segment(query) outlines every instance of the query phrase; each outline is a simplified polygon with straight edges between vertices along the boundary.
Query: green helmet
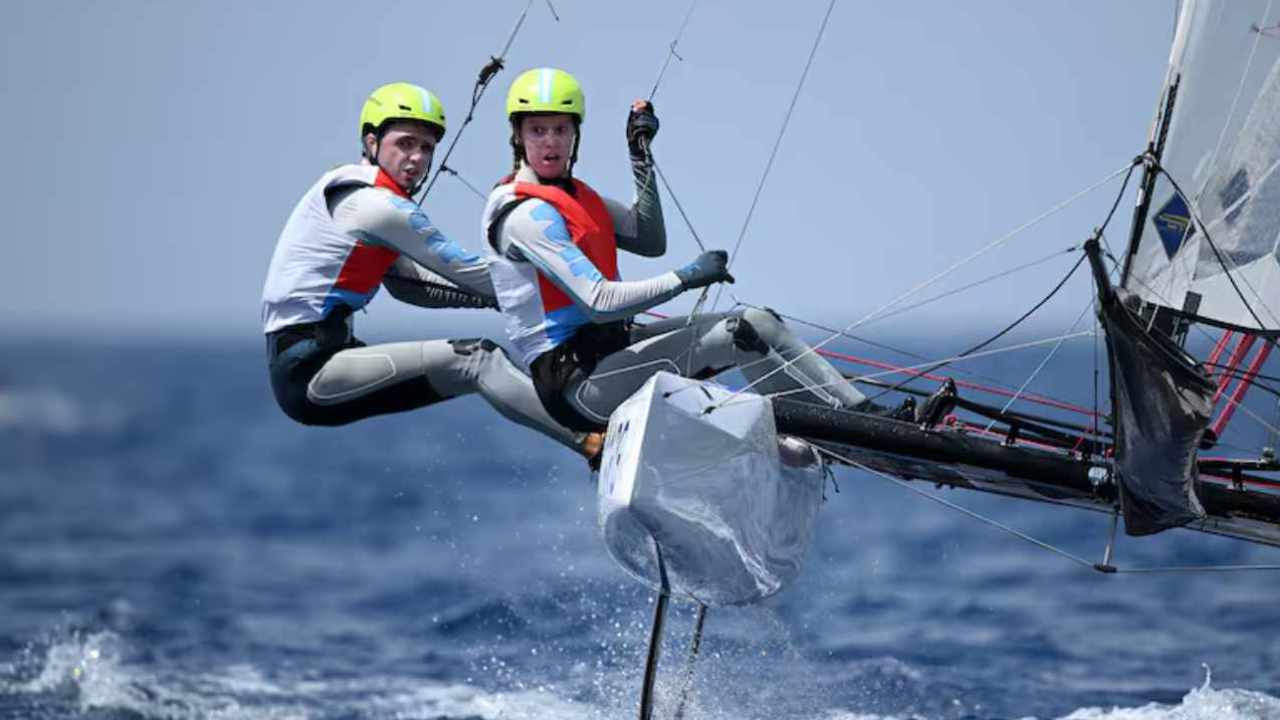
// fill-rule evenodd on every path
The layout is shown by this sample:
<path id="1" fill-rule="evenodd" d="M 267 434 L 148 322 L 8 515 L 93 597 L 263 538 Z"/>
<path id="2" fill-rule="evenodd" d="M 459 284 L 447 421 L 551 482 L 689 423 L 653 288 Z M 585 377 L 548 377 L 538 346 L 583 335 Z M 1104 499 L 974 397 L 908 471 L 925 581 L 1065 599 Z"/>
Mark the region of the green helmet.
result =
<path id="1" fill-rule="evenodd" d="M 585 118 L 585 101 L 581 86 L 573 76 L 561 70 L 553 68 L 537 68 L 522 73 L 513 83 L 508 94 L 506 108 L 508 119 L 520 114 L 539 112 L 562 113 L 574 115 L 580 124 Z"/>
<path id="2" fill-rule="evenodd" d="M 446 122 L 443 107 L 438 98 L 431 92 L 419 86 L 403 82 L 397 82 L 384 85 L 373 91 L 365 101 L 360 116 L 360 134 L 362 138 L 368 132 L 377 132 L 386 122 L 396 120 L 419 120 L 437 128 L 441 136 L 446 132 Z"/>

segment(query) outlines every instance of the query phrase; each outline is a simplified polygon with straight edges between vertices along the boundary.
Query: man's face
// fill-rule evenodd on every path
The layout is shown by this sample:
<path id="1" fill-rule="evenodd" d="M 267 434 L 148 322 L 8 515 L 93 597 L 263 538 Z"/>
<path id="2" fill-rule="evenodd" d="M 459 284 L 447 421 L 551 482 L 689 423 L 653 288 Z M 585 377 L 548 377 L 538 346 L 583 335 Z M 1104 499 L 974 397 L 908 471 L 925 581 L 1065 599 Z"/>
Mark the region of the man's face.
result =
<path id="1" fill-rule="evenodd" d="M 376 163 L 402 188 L 409 191 L 429 172 L 435 148 L 439 139 L 436 131 L 424 123 L 409 121 L 395 121 L 384 131 L 381 142 L 377 143 L 372 134 L 366 135 L 366 147 L 370 153 L 377 144 Z"/>
<path id="2" fill-rule="evenodd" d="M 551 179 L 563 177 L 567 174 L 576 134 L 575 122 L 571 114 L 555 114 L 553 115 L 535 115 L 524 117 L 520 123 L 519 138 L 525 150 L 525 160 L 539 177 Z"/>

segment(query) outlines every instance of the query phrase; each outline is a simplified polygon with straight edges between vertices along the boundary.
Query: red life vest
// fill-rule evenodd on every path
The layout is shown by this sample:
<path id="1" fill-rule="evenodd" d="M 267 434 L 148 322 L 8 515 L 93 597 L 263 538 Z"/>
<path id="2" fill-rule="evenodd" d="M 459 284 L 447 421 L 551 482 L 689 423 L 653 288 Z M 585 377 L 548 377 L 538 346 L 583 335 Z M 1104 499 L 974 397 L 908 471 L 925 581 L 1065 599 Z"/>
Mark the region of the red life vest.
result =
<path id="1" fill-rule="evenodd" d="M 518 182 L 514 184 L 514 193 L 519 198 L 538 198 L 552 205 L 564 219 L 572 241 L 606 278 L 613 281 L 619 280 L 616 239 L 612 219 L 602 198 L 585 183 L 577 179 L 572 179 L 576 196 L 557 186 Z M 572 305 L 572 300 L 542 274 L 538 273 L 539 288 L 546 313 Z M 510 176 L 503 183 L 511 182 Z"/>
<path id="2" fill-rule="evenodd" d="M 358 240 L 343 266 L 335 283 L 335 287 L 361 294 L 368 294 L 381 284 L 382 278 L 399 257 L 399 253 L 388 248 L 369 245 L 362 240 Z M 390 191 L 400 197 L 409 199 L 408 194 L 388 175 L 379 167 L 373 185 Z"/>

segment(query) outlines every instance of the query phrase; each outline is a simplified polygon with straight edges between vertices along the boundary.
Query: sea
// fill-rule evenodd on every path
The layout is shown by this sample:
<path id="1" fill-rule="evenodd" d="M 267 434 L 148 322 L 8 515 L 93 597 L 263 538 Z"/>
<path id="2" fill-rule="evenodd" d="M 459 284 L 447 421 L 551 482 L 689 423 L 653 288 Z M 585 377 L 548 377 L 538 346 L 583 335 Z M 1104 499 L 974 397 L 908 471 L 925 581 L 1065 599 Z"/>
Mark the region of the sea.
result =
<path id="1" fill-rule="evenodd" d="M 0 342 L 0 718 L 133 720 L 170 718 L 479 720 L 636 718 L 654 597 L 613 563 L 599 537 L 594 480 L 582 460 L 469 398 L 336 429 L 306 428 L 287 420 L 270 396 L 260 338 L 8 338 Z M 695 720 L 790 718 L 809 720 L 1023 719 L 1108 720 L 1260 720 L 1280 717 L 1280 575 L 1266 571 L 1103 576 L 878 476 L 840 468 L 828 489 L 802 573 L 788 588 L 758 606 L 709 609 L 700 651 L 689 661 L 695 607 L 673 601 L 658 670 L 655 717 Z M 1102 559 L 1110 524 L 1106 515 L 924 485 L 917 488 L 1093 561 Z M 1280 550 L 1180 530 L 1149 538 L 1119 538 L 1114 562 L 1122 566 L 1278 563 Z"/>

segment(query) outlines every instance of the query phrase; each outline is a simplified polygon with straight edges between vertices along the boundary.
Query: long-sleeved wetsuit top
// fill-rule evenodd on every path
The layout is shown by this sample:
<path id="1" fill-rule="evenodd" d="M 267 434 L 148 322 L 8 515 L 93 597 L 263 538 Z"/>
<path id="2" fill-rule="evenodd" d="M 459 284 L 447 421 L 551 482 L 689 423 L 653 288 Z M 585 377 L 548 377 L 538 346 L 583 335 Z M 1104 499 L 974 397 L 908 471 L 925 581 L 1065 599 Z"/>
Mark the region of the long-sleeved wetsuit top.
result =
<path id="1" fill-rule="evenodd" d="M 683 287 L 673 271 L 642 281 L 610 280 L 574 243 L 564 217 L 552 204 L 539 198 L 520 198 L 516 184 L 539 182 L 535 174 L 526 165 L 511 182 L 495 188 L 486 207 L 484 229 L 490 241 L 490 272 L 501 308 L 508 317 L 508 334 L 526 364 L 574 335 L 578 328 L 588 323 L 600 323 L 630 317 L 678 295 Z M 647 167 L 636 171 L 637 198 L 631 208 L 612 200 L 604 200 L 618 248 L 646 256 L 657 256 L 665 252 L 665 233 L 656 186 Z M 562 292 L 571 302 L 560 306 L 543 292 L 540 277 Z"/>
<path id="2" fill-rule="evenodd" d="M 325 174 L 303 197 L 294 210 L 282 232 L 271 261 L 263 293 L 262 317 L 266 334 L 291 325 L 318 322 L 340 304 L 359 310 L 371 300 L 386 277 L 398 278 L 393 295 L 417 304 L 439 307 L 449 298 L 449 293 L 434 293 L 422 283 L 444 279 L 471 293 L 487 298 L 495 296 L 486 261 L 444 236 L 415 203 L 403 196 L 377 167 L 366 165 L 347 165 Z M 415 271 L 401 260 L 406 259 L 432 274 Z"/>

